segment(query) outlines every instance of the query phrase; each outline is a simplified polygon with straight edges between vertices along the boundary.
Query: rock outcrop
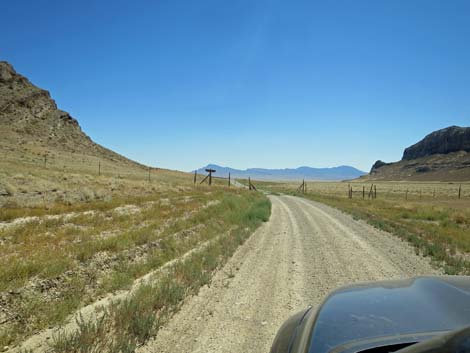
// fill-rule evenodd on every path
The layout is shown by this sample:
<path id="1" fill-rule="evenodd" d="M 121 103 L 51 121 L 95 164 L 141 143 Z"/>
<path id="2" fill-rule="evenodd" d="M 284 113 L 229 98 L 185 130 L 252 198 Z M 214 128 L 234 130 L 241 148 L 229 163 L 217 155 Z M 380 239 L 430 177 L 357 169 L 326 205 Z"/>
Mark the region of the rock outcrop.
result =
<path id="1" fill-rule="evenodd" d="M 92 156 L 100 159 L 137 166 L 138 164 L 124 157 L 93 142 L 82 130 L 77 120 L 68 113 L 59 109 L 47 90 L 35 86 L 25 77 L 17 73 L 8 62 L 0 61 L 0 133 L 3 137 L 0 141 L 0 150 L 12 151 L 21 149 L 23 155 L 33 150 L 37 153 L 48 153 L 52 151 L 80 155 Z"/>
<path id="2" fill-rule="evenodd" d="M 436 154 L 448 154 L 448 153 L 461 151 L 470 152 L 470 127 L 465 127 L 452 126 L 433 132 L 417 143 L 405 149 L 402 160 L 411 160 Z"/>
<path id="3" fill-rule="evenodd" d="M 374 174 L 376 173 L 378 169 L 382 167 L 390 164 L 391 163 L 387 163 L 380 160 L 377 160 L 373 165 L 371 169 L 370 174 Z"/>
<path id="4" fill-rule="evenodd" d="M 470 128 L 464 127 L 451 126 L 447 128 L 433 132 L 417 143 L 405 149 L 402 160 L 392 163 L 386 163 L 380 160 L 376 161 L 372 167 L 370 173 L 361 179 L 380 180 L 440 181 L 470 181 Z"/>
<path id="5" fill-rule="evenodd" d="M 13 130 L 12 134 L 19 135 L 25 140 L 38 143 L 45 146 L 53 146 L 72 151 L 82 148 L 95 149 L 95 145 L 81 129 L 76 119 L 72 118 L 68 113 L 58 109 L 56 103 L 50 96 L 49 92 L 33 85 L 28 79 L 17 73 L 9 63 L 0 61 L 0 124 Z"/>

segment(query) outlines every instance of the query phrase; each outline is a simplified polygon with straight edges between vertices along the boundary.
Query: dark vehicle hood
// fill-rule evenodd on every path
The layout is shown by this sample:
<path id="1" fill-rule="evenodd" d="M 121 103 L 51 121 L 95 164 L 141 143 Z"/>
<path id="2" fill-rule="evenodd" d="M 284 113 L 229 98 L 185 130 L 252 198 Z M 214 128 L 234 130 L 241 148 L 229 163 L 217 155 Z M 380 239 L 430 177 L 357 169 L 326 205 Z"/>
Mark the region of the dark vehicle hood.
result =
<path id="1" fill-rule="evenodd" d="M 331 294 L 320 308 L 314 318 L 308 353 L 347 352 L 355 352 L 361 347 L 371 347 L 371 342 L 388 342 L 387 344 L 418 342 L 437 334 L 470 325 L 470 282 L 469 277 L 421 277 L 409 280 L 380 282 L 341 288 Z"/>

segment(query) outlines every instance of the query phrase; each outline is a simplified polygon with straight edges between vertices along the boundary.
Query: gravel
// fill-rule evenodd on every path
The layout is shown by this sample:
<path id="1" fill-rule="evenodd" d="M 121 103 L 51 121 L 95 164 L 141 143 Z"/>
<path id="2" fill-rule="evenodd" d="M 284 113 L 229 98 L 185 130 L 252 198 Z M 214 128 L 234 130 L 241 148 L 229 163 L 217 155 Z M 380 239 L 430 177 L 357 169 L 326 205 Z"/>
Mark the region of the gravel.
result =
<path id="1" fill-rule="evenodd" d="M 208 353 L 269 352 L 272 341 L 279 327 L 286 318 L 309 305 L 318 306 L 327 294 L 336 287 L 357 282 L 404 278 L 420 275 L 433 275 L 442 273 L 431 267 L 428 259 L 416 255 L 414 248 L 393 235 L 380 231 L 337 210 L 319 203 L 291 196 L 270 196 L 272 204 L 272 214 L 269 222 L 263 224 L 235 254 L 225 267 L 216 274 L 210 286 L 203 287 L 198 295 L 187 299 L 180 310 L 165 327 L 161 328 L 157 336 L 146 345 L 137 350 L 142 353 L 158 352 L 167 353 L 195 352 Z"/>

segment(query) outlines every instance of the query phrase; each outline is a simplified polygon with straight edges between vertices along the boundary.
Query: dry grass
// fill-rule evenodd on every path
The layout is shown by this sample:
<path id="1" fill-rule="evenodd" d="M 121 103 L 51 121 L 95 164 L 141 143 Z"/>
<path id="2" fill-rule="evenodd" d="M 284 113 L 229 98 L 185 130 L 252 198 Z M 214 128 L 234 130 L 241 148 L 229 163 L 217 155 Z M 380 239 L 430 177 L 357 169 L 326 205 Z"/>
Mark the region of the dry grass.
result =
<path id="1" fill-rule="evenodd" d="M 58 151 L 48 151 L 46 167 L 43 158 L 44 151 L 25 148 L 5 148 L 0 152 L 0 192 L 0 299 L 3 307 L 0 315 L 0 347 L 20 342 L 35 332 L 49 326 L 63 323 L 71 313 L 107 293 L 129 288 L 133 281 L 213 237 L 215 233 L 227 232 L 234 224 L 244 224 L 245 219 L 234 219 L 232 223 L 219 221 L 220 212 L 235 217 L 235 209 L 225 208 L 231 203 L 230 198 L 244 200 L 249 203 L 258 199 L 249 193 L 224 187 L 226 180 L 215 178 L 212 186 L 193 184 L 193 174 L 157 169 L 149 169 L 134 163 L 110 160 Z M 98 176 L 98 164 L 102 169 Z M 198 182 L 204 177 L 198 175 Z"/>
<path id="2" fill-rule="evenodd" d="M 266 220 L 266 199 L 260 195 L 242 190 L 206 186 L 194 188 L 191 192 L 156 194 L 143 198 L 132 198 L 132 206 L 116 208 L 124 200 L 116 200 L 108 205 L 89 203 L 89 209 L 74 213 L 50 217 L 46 216 L 13 226 L 4 227 L 0 232 L 2 256 L 0 260 L 0 291 L 11 294 L 10 310 L 15 311 L 16 320 L 6 327 L 0 336 L 0 346 L 20 341 L 34 332 L 48 326 L 61 323 L 74 311 L 81 306 L 94 301 L 96 297 L 106 293 L 128 288 L 136 278 L 140 277 L 192 249 L 215 236 L 233 229 L 251 229 L 262 219 Z M 251 206 L 262 205 L 259 212 Z M 44 284 L 48 286 L 45 290 L 41 289 Z"/>
<path id="3" fill-rule="evenodd" d="M 448 274 L 470 274 L 470 183 L 462 183 L 461 200 L 457 199 L 459 184 L 451 183 L 391 182 L 375 183 L 377 190 L 377 199 L 370 199 L 368 195 L 371 184 L 339 182 L 307 182 L 307 194 L 302 194 L 295 192 L 300 183 L 280 183 L 258 182 L 259 187 L 275 192 L 281 192 L 295 194 L 328 204 L 347 212 L 360 219 L 364 219 L 376 227 L 390 232 L 408 241 L 415 246 L 418 252 L 433 259 L 436 266 L 443 267 Z M 353 199 L 348 199 L 348 188 L 349 184 L 353 189 Z M 365 197 L 363 200 L 363 186 L 365 190 Z"/>
<path id="4" fill-rule="evenodd" d="M 238 190 L 219 192 L 216 198 L 220 201 L 202 209 L 194 215 L 174 224 L 160 235 L 161 243 L 144 261 L 137 263 L 122 263 L 119 269 L 109 274 L 107 278 L 113 282 L 114 289 L 127 288 L 133 279 L 160 267 L 169 260 L 181 258 L 168 269 L 161 273 L 151 283 L 142 285 L 131 297 L 114 302 L 102 312 L 97 312 L 95 318 L 88 320 L 81 318 L 77 321 L 78 331 L 70 333 L 61 332 L 54 339 L 53 350 L 59 352 L 84 351 L 117 352 L 133 352 L 136 346 L 143 343 L 156 333 L 158 329 L 178 308 L 182 300 L 188 295 L 196 293 L 200 287 L 209 282 L 213 272 L 226 261 L 237 248 L 261 222 L 268 220 L 270 207 L 269 201 L 261 194 Z M 190 235 L 180 233 L 193 228 L 196 224 L 200 230 Z M 198 249 L 189 256 L 180 257 L 191 249 Z M 198 247 L 209 242 L 207 246 Z"/>
<path id="5" fill-rule="evenodd" d="M 15 226 L 4 227 L 0 232 L 2 255 L 0 262 L 0 290 L 13 289 L 24 284 L 31 277 L 51 278 L 90 259 L 97 253 L 105 251 L 112 252 L 118 252 L 146 242 L 157 236 L 154 232 L 167 222 L 181 217 L 186 213 L 196 210 L 215 197 L 215 192 L 198 190 L 193 193 L 187 193 L 183 196 L 176 194 L 155 194 L 139 200 L 135 198 L 128 201 L 140 211 L 136 213 L 122 214 L 112 210 L 122 204 L 123 200 L 116 200 L 105 205 L 100 202 L 96 204 L 92 202 L 88 204 L 89 208 L 78 213 L 49 218 L 44 216 Z M 159 201 L 168 200 L 163 204 Z"/>
<path id="6" fill-rule="evenodd" d="M 40 215 L 49 213 L 49 209 L 54 208 L 57 213 L 71 209 L 83 207 L 79 204 L 94 201 L 108 201 L 113 198 L 125 198 L 143 196 L 157 192 L 180 192 L 189 191 L 193 186 L 193 175 L 181 172 L 155 168 L 150 168 L 150 177 L 148 167 L 129 162 L 125 163 L 97 157 L 63 152 L 48 151 L 47 165 L 44 164 L 43 150 L 36 153 L 30 151 L 6 150 L 0 150 L 0 167 L 0 221 L 8 220 L 26 215 Z M 214 185 L 226 185 L 226 181 L 215 178 Z M 201 180 L 203 176 L 199 175 L 197 180 Z"/>

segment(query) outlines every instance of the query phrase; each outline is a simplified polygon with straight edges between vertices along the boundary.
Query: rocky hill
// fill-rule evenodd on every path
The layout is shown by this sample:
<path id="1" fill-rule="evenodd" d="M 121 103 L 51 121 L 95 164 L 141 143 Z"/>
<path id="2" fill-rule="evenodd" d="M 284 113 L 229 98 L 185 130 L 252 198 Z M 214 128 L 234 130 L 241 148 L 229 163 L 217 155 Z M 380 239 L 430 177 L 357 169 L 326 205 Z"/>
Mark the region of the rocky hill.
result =
<path id="1" fill-rule="evenodd" d="M 69 205 L 79 202 L 87 202 L 98 199 L 105 200 L 116 197 L 147 195 L 156 190 L 175 190 L 176 180 L 183 183 L 192 179 L 183 173 L 154 168 L 150 169 L 94 142 L 83 132 L 77 120 L 64 111 L 60 110 L 48 92 L 32 84 L 28 79 L 17 73 L 9 63 L 0 61 L 0 208 L 16 209 L 23 207 L 51 207 L 57 203 Z"/>
<path id="2" fill-rule="evenodd" d="M 470 128 L 453 126 L 433 132 L 417 143 L 405 149 L 402 160 L 411 160 L 437 154 L 446 154 L 461 151 L 470 152 Z"/>
<path id="3" fill-rule="evenodd" d="M 25 77 L 17 73 L 9 63 L 0 60 L 0 132 L 2 136 L 0 140 L 0 150 L 9 151 L 15 159 L 15 152 L 21 151 L 22 156 L 30 154 L 34 155 L 74 153 L 76 157 L 80 156 L 95 157 L 109 162 L 130 165 L 137 167 L 140 165 L 93 142 L 81 129 L 78 122 L 66 112 L 58 109 L 55 102 L 47 91 L 35 86 Z"/>
<path id="4" fill-rule="evenodd" d="M 380 160 L 374 163 L 369 174 L 363 179 L 382 180 L 404 180 L 427 181 L 470 181 L 470 127 L 464 127 L 452 126 L 431 133 L 420 141 L 404 150 L 403 157 L 401 161 L 393 163 L 386 163 Z"/>

